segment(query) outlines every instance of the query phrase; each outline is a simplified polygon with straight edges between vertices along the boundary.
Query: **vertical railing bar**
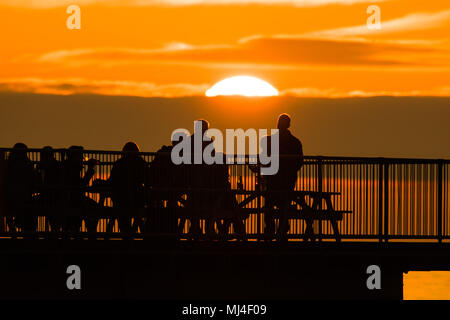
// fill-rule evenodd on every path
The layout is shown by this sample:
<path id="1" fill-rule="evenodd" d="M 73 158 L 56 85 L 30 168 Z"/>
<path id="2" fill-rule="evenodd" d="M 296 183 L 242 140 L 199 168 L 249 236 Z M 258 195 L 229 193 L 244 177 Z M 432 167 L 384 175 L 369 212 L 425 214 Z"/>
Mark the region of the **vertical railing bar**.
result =
<path id="1" fill-rule="evenodd" d="M 261 170 L 259 158 L 258 156 L 257 162 L 257 166 L 258 170 L 257 171 L 255 184 L 257 195 L 257 209 L 258 207 L 257 213 L 258 211 L 257 218 L 257 241 L 260 242 L 261 240 L 261 221 L 263 220 L 261 216 L 262 215 L 261 196 L 261 179 L 260 168 Z"/>
<path id="2" fill-rule="evenodd" d="M 378 165 L 379 169 L 379 179 L 378 177 L 379 183 L 378 198 L 379 226 L 379 241 L 382 242 L 383 240 L 382 236 L 383 234 L 383 173 L 385 165 L 383 160 L 381 160 Z"/>
<path id="3" fill-rule="evenodd" d="M 358 227 L 358 235 L 361 236 L 363 227 L 363 213 L 362 215 L 364 203 L 363 194 L 362 172 L 362 164 L 359 164 L 358 167 L 359 170 L 357 171 L 358 177 L 358 194 L 359 194 L 358 198 L 359 202 L 358 206 L 360 214 L 359 222 Z"/>
<path id="4" fill-rule="evenodd" d="M 385 235 L 384 233 L 385 242 L 388 242 L 389 232 L 389 203 L 390 205 L 389 196 L 389 167 L 390 167 L 388 162 L 385 162 L 384 175 L 384 192 L 385 196 L 384 197 L 384 223 L 385 231 L 384 229 Z"/>
<path id="5" fill-rule="evenodd" d="M 318 209 L 320 213 L 322 210 L 322 202 L 323 182 L 323 162 L 322 157 L 318 157 L 317 168 L 318 172 L 317 173 L 317 179 L 318 179 L 317 183 L 319 195 L 319 205 Z M 319 242 L 323 241 L 322 240 L 322 224 L 320 220 L 319 221 L 318 225 L 319 229 L 318 233 L 319 237 Z"/>
<path id="6" fill-rule="evenodd" d="M 442 241 L 442 228 L 443 224 L 442 217 L 443 195 L 443 182 L 444 184 L 443 177 L 443 162 L 441 159 L 438 164 L 438 177 L 437 181 L 438 189 L 438 218 L 437 216 L 438 222 L 438 242 L 441 243 Z"/>
<path id="7" fill-rule="evenodd" d="M 346 207 L 349 207 L 350 205 L 350 191 L 348 190 L 349 188 L 349 172 L 350 172 L 349 168 L 350 164 L 348 162 L 345 167 L 346 169 L 345 178 L 346 176 L 345 183 L 345 188 L 347 191 L 346 203 Z M 346 232 L 347 234 L 351 234 L 349 224 L 350 226 L 350 219 L 348 219 L 345 228 L 346 226 Z M 355 218 L 352 216 L 351 220 L 353 220 Z M 352 209 L 353 211 L 353 208 Z"/>

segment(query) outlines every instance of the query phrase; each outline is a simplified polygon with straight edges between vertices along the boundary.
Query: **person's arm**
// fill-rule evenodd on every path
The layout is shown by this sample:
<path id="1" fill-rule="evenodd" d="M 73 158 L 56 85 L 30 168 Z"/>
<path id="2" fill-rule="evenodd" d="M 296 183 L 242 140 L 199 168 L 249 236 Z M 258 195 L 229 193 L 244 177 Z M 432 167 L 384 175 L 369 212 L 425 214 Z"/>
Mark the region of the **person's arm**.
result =
<path id="1" fill-rule="evenodd" d="M 34 192 L 38 192 L 41 190 L 39 190 L 42 185 L 42 175 L 40 174 L 40 170 L 34 168 L 34 167 L 30 162 L 28 169 L 29 172 L 28 173 L 30 189 L 34 194 Z"/>
<path id="2" fill-rule="evenodd" d="M 95 169 L 97 161 L 98 160 L 93 159 L 89 159 L 88 162 L 88 168 L 85 173 L 84 177 L 82 178 L 81 182 L 83 186 L 87 186 L 94 175 L 95 173 Z"/>
<path id="3" fill-rule="evenodd" d="M 115 164 L 112 167 L 110 174 L 107 180 L 106 179 L 106 184 L 107 182 L 108 186 L 112 186 L 115 182 L 116 178 L 116 172 L 117 168 Z"/>
<path id="4" fill-rule="evenodd" d="M 266 150 L 262 150 L 266 152 L 266 156 L 270 156 L 271 154 L 271 136 L 265 136 L 261 138 L 260 142 L 260 146 L 265 146 Z M 258 164 L 249 164 L 248 166 L 251 171 L 255 173 L 259 173 L 261 167 L 268 167 L 271 165 L 269 164 L 262 164 L 260 159 L 261 155 L 261 154 L 262 153 L 258 154 Z"/>
<path id="5" fill-rule="evenodd" d="M 299 156 L 298 167 L 297 171 L 298 170 L 303 166 L 304 162 L 304 158 L 302 144 L 299 140 L 298 143 L 298 154 Z"/>
<path id="6" fill-rule="evenodd" d="M 151 187 L 152 185 L 152 174 L 153 168 L 152 163 L 147 163 L 144 159 L 142 165 L 143 169 L 143 185 L 146 187 Z"/>

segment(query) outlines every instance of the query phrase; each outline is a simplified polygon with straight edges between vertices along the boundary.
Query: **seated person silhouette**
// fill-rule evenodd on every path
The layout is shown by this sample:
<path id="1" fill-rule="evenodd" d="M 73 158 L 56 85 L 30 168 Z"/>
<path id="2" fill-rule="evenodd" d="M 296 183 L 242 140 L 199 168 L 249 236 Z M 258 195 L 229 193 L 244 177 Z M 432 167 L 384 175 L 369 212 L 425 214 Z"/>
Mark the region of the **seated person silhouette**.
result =
<path id="1" fill-rule="evenodd" d="M 38 205 L 40 209 L 44 211 L 49 223 L 52 232 L 59 232 L 62 224 L 61 217 L 59 214 L 60 208 L 62 204 L 61 200 L 62 172 L 61 163 L 56 160 L 53 148 L 49 146 L 45 146 L 40 153 L 40 160 L 37 167 L 39 172 L 40 184 L 38 200 L 39 204 Z"/>
<path id="2" fill-rule="evenodd" d="M 120 231 L 123 235 L 123 238 L 129 238 L 130 233 L 137 228 L 139 217 L 140 215 L 139 210 L 144 208 L 146 203 L 145 199 L 146 195 L 145 186 L 149 184 L 148 177 L 148 164 L 139 154 L 139 147 L 133 142 L 127 142 L 122 149 L 123 153 L 122 157 L 113 164 L 109 180 L 112 190 L 111 196 L 114 208 L 119 209 L 119 215 L 118 222 Z"/>
<path id="3" fill-rule="evenodd" d="M 22 232 L 28 233 L 36 231 L 37 221 L 37 217 L 33 212 L 32 208 L 33 198 L 33 192 L 35 191 L 37 176 L 32 163 L 27 156 L 27 146 L 21 142 L 14 145 L 6 162 L 4 182 L 5 188 L 5 209 L 7 216 L 7 221 L 10 231 L 16 231 L 16 227 L 22 229 Z"/>
<path id="4" fill-rule="evenodd" d="M 275 231 L 274 217 L 272 209 L 276 206 L 279 210 L 279 222 L 278 235 L 280 240 L 285 240 L 287 232 L 289 228 L 288 217 L 288 208 L 293 199 L 287 192 L 294 191 L 297 178 L 297 173 L 303 165 L 303 155 L 302 144 L 300 140 L 293 136 L 289 129 L 290 127 L 291 119 L 289 115 L 284 113 L 279 116 L 277 125 L 279 138 L 279 169 L 277 173 L 273 175 L 268 175 L 264 176 L 266 183 L 268 194 L 265 200 L 265 205 L 267 209 L 264 216 L 265 226 L 265 234 L 268 239 L 272 237 Z M 271 136 L 267 136 L 267 148 L 270 155 Z"/>
<path id="5" fill-rule="evenodd" d="M 182 231 L 178 229 L 177 207 L 179 209 L 179 201 L 182 201 L 183 191 L 181 191 L 183 187 L 182 174 L 182 166 L 178 166 L 173 163 L 171 159 L 171 152 L 176 142 L 174 141 L 172 146 L 162 146 L 157 152 L 154 159 L 150 164 L 150 184 L 152 188 L 151 205 L 151 215 L 147 221 L 146 226 L 147 232 L 153 232 L 166 233 L 174 235 Z"/>
<path id="6" fill-rule="evenodd" d="M 61 163 L 63 188 L 62 193 L 63 201 L 68 207 L 72 209 L 70 214 L 66 218 L 66 224 L 65 228 L 68 232 L 75 233 L 79 232 L 84 218 L 87 230 L 91 234 L 95 233 L 97 229 L 98 218 L 95 215 L 95 210 L 98 206 L 97 202 L 86 196 L 85 188 L 89 185 L 90 181 L 94 175 L 97 162 L 94 158 L 87 161 L 87 169 L 83 176 L 84 163 L 83 152 L 83 147 L 79 146 L 72 146 L 67 150 L 66 159 Z"/>
<path id="7" fill-rule="evenodd" d="M 220 234 L 225 236 L 228 232 L 231 225 L 233 225 L 234 232 L 238 237 L 243 238 L 245 235 L 245 226 L 243 220 L 247 217 L 241 214 L 241 212 L 238 208 L 238 203 L 235 195 L 231 191 L 231 184 L 229 180 L 229 173 L 228 166 L 226 163 L 226 156 L 223 154 L 223 164 L 213 164 L 209 166 L 212 170 L 211 174 L 213 183 L 213 187 L 217 190 L 215 193 L 215 201 L 212 208 L 212 217 L 210 220 L 210 224 L 215 222 L 217 223 Z M 214 226 L 210 226 L 212 229 Z"/>
<path id="8" fill-rule="evenodd" d="M 183 166 L 186 187 L 192 190 L 188 195 L 186 206 L 189 212 L 189 217 L 191 224 L 189 234 L 195 238 L 202 234 L 202 227 L 200 222 L 201 218 L 205 220 L 206 232 L 210 235 L 214 233 L 214 222 L 211 216 L 214 206 L 216 202 L 217 192 L 213 190 L 215 182 L 214 175 L 214 166 L 206 164 L 203 159 L 203 152 L 214 140 L 204 135 L 209 128 L 209 122 L 203 120 L 196 120 L 201 122 L 200 130 L 199 134 L 203 137 L 201 143 L 201 148 L 195 147 L 195 133 L 188 138 L 191 140 L 191 163 Z M 196 157 L 200 158 L 202 163 L 196 164 L 195 162 Z M 215 156 L 215 151 L 213 147 L 210 155 Z M 197 152 L 202 154 L 196 154 Z"/>

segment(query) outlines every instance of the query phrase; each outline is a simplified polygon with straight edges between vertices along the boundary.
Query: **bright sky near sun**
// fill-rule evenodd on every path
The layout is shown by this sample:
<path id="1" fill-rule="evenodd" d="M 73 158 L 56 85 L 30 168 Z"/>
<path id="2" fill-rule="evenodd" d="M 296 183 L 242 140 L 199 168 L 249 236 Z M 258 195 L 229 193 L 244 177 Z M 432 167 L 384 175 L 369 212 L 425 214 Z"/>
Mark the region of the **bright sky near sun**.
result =
<path id="1" fill-rule="evenodd" d="M 255 96 L 278 96 L 279 94 L 278 90 L 276 89 L 268 83 L 260 79 L 250 76 L 234 76 L 226 79 L 222 80 L 215 84 L 209 89 L 205 93 L 207 97 L 226 95 L 237 95 L 250 97 Z"/>
<path id="2" fill-rule="evenodd" d="M 358 95 L 450 95 L 450 3 L 446 0 L 395 0 L 375 1 L 353 0 L 138 0 L 111 1 L 99 0 L 58 1 L 54 0 L 0 0 L 0 40 L 3 45 L 0 54 L 0 90 L 65 94 L 84 92 L 117 95 L 156 96 L 179 96 L 202 95 L 216 82 L 235 75 L 250 75 L 263 79 L 278 89 L 281 95 L 336 97 Z M 81 30 L 69 30 L 66 26 L 67 6 L 73 3 L 79 5 L 81 12 Z M 367 29 L 367 9 L 373 3 L 381 8 L 381 30 Z"/>

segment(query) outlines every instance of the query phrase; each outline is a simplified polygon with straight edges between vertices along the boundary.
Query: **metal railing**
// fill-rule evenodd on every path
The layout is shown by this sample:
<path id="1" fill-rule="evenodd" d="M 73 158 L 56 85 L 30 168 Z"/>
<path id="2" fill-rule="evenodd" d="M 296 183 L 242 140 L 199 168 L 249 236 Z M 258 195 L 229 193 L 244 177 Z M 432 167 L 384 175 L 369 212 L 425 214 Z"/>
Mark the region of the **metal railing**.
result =
<path id="1" fill-rule="evenodd" d="M 324 193 L 339 193 L 333 197 L 334 209 L 338 211 L 352 211 L 337 222 L 341 238 L 348 241 L 375 241 L 386 242 L 390 240 L 413 241 L 430 241 L 441 242 L 450 240 L 449 206 L 450 160 L 338 157 L 305 156 L 303 166 L 298 172 L 296 190 Z M 236 202 L 240 203 L 250 194 L 259 194 L 262 190 L 261 178 L 258 172 L 250 169 L 248 156 L 243 164 L 227 164 L 226 169 L 228 175 L 229 189 L 236 192 L 232 194 Z M 167 223 L 166 214 L 178 210 L 164 198 L 157 206 L 146 200 L 142 222 L 135 217 L 135 228 L 132 232 L 136 238 L 142 237 L 149 233 L 158 234 L 158 227 L 146 229 L 144 225 L 149 215 L 153 215 L 152 222 Z M 261 239 L 264 232 L 264 197 L 257 196 L 243 207 L 248 213 L 243 219 L 246 239 Z M 92 186 L 95 179 L 107 180 L 115 162 L 121 158 L 123 152 L 84 150 L 82 156 L 98 160 L 96 172 L 89 185 Z M 27 231 L 18 224 L 14 226 L 11 222 L 11 213 L 5 204 L 8 200 L 0 195 L 0 237 L 19 237 Z M 99 214 L 95 232 L 99 236 L 120 237 L 121 231 L 116 219 Z M 31 232 L 42 238 L 54 231 L 47 215 L 41 211 Z M 314 220 L 313 227 L 319 241 L 331 239 L 335 236 L 331 224 L 326 220 Z M 288 235 L 291 240 L 302 239 L 306 226 L 305 219 L 290 219 Z M 111 198 L 104 196 L 87 188 L 82 192 L 103 208 L 114 208 Z M 182 218 L 175 214 L 177 228 L 163 228 L 165 233 L 176 229 L 177 236 L 185 238 L 191 226 L 189 217 L 184 225 Z M 26 153 L 38 177 L 41 149 L 28 149 Z M 5 175 L 5 167 L 12 149 L 2 148 L 0 152 L 0 175 Z M 61 162 L 66 158 L 67 149 L 53 150 L 56 161 Z M 139 153 L 146 163 L 152 164 L 158 153 Z M 145 179 L 165 180 L 167 172 L 157 171 Z M 201 233 L 207 234 L 207 219 L 200 215 Z M 233 224 L 227 227 L 226 234 L 231 235 L 237 233 Z M 211 188 L 208 192 L 213 195 L 223 193 L 221 188 Z M 80 229 L 81 235 L 87 231 L 87 220 L 84 220 Z M 158 187 L 154 187 L 144 196 L 153 199 L 152 191 L 158 191 Z M 193 190 L 191 186 L 184 186 L 186 194 L 181 197 L 186 200 L 188 192 Z M 0 185 L 0 192 L 4 195 L 8 185 Z M 33 192 L 33 197 L 38 197 L 41 192 L 37 187 Z M 183 193 L 183 186 L 172 188 Z M 176 201 L 176 207 L 184 207 L 180 201 Z M 159 190 L 171 187 L 169 182 Z M 67 203 L 59 208 L 61 212 L 67 207 Z M 86 172 L 86 163 L 80 173 Z M 213 230 L 217 231 L 219 227 L 215 225 Z M 321 208 L 326 203 L 320 203 Z M 305 197 L 307 202 L 312 200 Z"/>

